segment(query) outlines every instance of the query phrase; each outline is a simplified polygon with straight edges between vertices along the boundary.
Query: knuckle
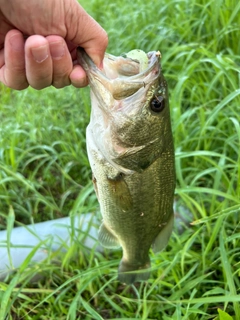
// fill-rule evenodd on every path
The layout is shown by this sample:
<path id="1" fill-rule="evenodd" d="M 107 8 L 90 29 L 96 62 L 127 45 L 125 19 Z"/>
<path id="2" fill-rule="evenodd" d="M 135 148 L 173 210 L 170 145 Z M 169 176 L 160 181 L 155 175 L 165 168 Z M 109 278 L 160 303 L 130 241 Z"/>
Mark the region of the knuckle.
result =
<path id="1" fill-rule="evenodd" d="M 37 82 L 37 83 L 35 82 L 31 82 L 33 83 L 29 83 L 30 86 L 36 90 L 41 90 L 50 86 L 51 86 L 51 83 L 41 83 Z"/>
<path id="2" fill-rule="evenodd" d="M 11 70 L 12 71 L 6 70 L 6 72 L 2 74 L 2 79 L 0 79 L 1 82 L 8 87 L 15 90 L 22 90 L 26 89 L 29 85 L 27 81 L 24 73 L 17 74 Z"/>
<path id="3" fill-rule="evenodd" d="M 55 82 L 53 82 L 52 87 L 53 85 L 56 89 L 60 89 L 70 85 L 70 83 Z"/>
<path id="4" fill-rule="evenodd" d="M 52 82 L 52 86 L 53 86 L 58 89 L 62 88 L 66 86 L 70 85 L 70 81 L 68 77 L 65 75 L 63 76 L 59 76 L 54 78 Z"/>
<path id="5" fill-rule="evenodd" d="M 25 89 L 29 87 L 29 84 L 27 82 L 23 83 L 13 84 L 13 85 L 9 87 L 15 90 L 19 90 L 20 91 Z"/>
<path id="6" fill-rule="evenodd" d="M 52 74 L 46 73 L 48 74 L 42 73 L 29 73 L 31 72 L 27 73 L 27 77 L 29 85 L 33 88 L 37 90 L 40 90 L 45 88 L 51 86 L 52 82 Z"/>
<path id="7" fill-rule="evenodd" d="M 108 35 L 104 29 L 104 31 L 102 39 L 102 44 L 104 48 L 105 46 L 105 50 L 107 48 L 108 44 Z"/>

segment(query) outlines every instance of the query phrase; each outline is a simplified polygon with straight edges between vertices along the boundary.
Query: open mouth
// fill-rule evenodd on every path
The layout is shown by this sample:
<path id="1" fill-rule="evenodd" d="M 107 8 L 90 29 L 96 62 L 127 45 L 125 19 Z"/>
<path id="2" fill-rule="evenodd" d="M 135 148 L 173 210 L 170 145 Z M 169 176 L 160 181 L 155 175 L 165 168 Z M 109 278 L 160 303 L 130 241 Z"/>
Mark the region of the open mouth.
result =
<path id="1" fill-rule="evenodd" d="M 159 62 L 161 55 L 159 51 L 154 51 L 147 53 L 140 50 L 134 50 L 123 56 L 117 57 L 106 53 L 103 64 L 104 65 L 103 70 L 98 69 L 91 59 L 82 48 L 78 48 L 78 60 L 79 62 L 85 70 L 88 76 L 91 88 L 96 91 L 96 86 L 101 85 L 101 87 L 111 93 L 112 97 L 116 100 L 122 100 L 132 95 L 140 89 L 140 88 L 145 87 L 152 83 L 159 75 L 160 71 L 160 66 Z"/>

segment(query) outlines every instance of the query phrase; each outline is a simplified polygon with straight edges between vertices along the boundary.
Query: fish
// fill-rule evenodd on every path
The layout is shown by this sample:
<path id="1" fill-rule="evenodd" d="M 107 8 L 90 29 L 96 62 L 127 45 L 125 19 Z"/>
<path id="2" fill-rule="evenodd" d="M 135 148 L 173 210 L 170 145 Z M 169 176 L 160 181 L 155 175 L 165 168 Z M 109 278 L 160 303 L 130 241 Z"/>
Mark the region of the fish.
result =
<path id="1" fill-rule="evenodd" d="M 151 266 L 149 254 L 150 248 L 155 253 L 162 251 L 167 245 L 172 232 L 174 220 L 173 207 L 175 184 L 174 147 L 171 123 L 167 82 L 163 75 L 160 62 L 161 56 L 160 51 L 152 51 L 147 53 L 138 49 L 133 50 L 128 54 L 117 56 L 105 53 L 102 68 L 98 68 L 82 48 L 78 48 L 77 55 L 79 63 L 86 72 L 89 81 L 91 101 L 91 112 L 90 121 L 86 131 L 87 152 L 92 172 L 92 178 L 102 217 L 102 223 L 99 229 L 98 238 L 102 246 L 112 249 L 122 247 L 122 257 L 118 270 L 118 280 L 128 285 L 141 281 L 147 281 L 151 273 Z"/>

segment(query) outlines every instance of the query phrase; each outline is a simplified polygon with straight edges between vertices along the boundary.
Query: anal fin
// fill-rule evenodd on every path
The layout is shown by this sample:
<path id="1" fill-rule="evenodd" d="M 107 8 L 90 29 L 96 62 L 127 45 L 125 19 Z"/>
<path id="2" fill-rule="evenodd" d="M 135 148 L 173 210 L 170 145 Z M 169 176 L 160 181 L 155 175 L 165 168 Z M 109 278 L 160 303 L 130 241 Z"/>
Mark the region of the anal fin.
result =
<path id="1" fill-rule="evenodd" d="M 106 247 L 107 248 L 113 249 L 114 248 L 119 248 L 120 246 L 119 242 L 116 236 L 106 227 L 104 223 L 102 223 L 100 227 L 98 235 L 98 239 L 102 246 Z"/>

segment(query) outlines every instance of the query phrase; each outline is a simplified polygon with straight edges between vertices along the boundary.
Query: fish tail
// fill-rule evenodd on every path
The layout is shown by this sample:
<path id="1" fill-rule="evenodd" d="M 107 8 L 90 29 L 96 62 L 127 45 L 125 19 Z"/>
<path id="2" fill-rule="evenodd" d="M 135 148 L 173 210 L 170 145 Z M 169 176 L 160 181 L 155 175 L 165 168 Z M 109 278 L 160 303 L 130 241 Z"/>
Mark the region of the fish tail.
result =
<path id="1" fill-rule="evenodd" d="M 144 263 L 140 265 L 132 264 L 127 261 L 121 260 L 118 271 L 118 279 L 119 281 L 129 285 L 139 281 L 146 281 L 150 278 L 150 273 L 149 269 L 151 265 L 149 257 L 148 260 Z"/>

